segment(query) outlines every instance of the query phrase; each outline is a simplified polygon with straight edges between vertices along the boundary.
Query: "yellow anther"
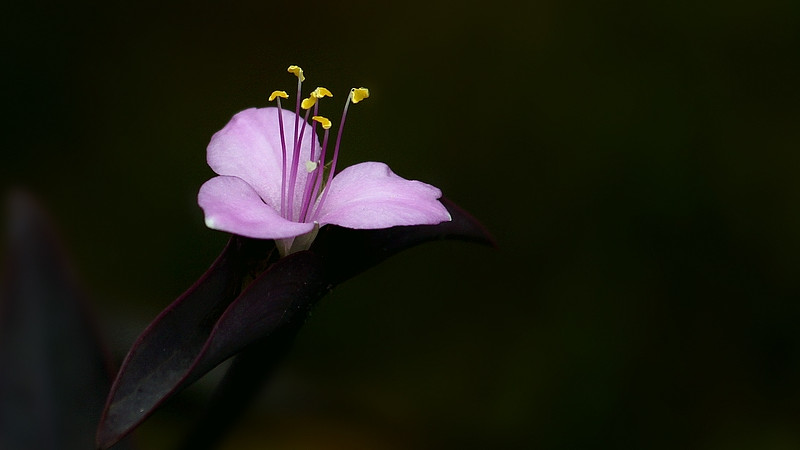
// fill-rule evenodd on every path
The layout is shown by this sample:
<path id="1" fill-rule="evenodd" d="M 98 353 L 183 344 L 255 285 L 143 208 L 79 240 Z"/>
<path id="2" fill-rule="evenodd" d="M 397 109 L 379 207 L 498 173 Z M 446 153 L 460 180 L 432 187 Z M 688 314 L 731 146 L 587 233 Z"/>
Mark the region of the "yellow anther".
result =
<path id="1" fill-rule="evenodd" d="M 309 109 L 315 105 L 317 101 L 317 97 L 316 97 L 312 94 L 309 98 L 303 99 L 301 103 L 301 108 L 305 110 Z"/>
<path id="2" fill-rule="evenodd" d="M 322 128 L 327 130 L 331 128 L 331 121 L 328 119 L 322 116 L 314 116 L 313 115 L 312 120 L 316 121 L 321 124 Z"/>
<path id="3" fill-rule="evenodd" d="M 361 87 L 363 88 L 352 88 L 351 92 L 352 103 L 357 103 L 369 97 L 369 89 Z"/>
<path id="4" fill-rule="evenodd" d="M 306 161 L 305 164 L 306 171 L 309 173 L 313 172 L 318 166 L 318 164 L 316 162 L 312 161 Z"/>
<path id="5" fill-rule="evenodd" d="M 317 98 L 329 97 L 333 97 L 332 93 L 327 89 L 323 87 L 318 87 L 310 94 L 313 96 Z"/>
<path id="6" fill-rule="evenodd" d="M 290 65 L 287 70 L 288 72 L 293 74 L 296 75 L 301 82 L 305 80 L 305 78 L 303 74 L 303 70 L 298 66 L 294 65 Z"/>
<path id="7" fill-rule="evenodd" d="M 288 99 L 288 94 L 284 91 L 275 91 L 270 94 L 269 99 L 270 102 L 274 100 L 278 97 L 286 99 L 287 97 Z"/>

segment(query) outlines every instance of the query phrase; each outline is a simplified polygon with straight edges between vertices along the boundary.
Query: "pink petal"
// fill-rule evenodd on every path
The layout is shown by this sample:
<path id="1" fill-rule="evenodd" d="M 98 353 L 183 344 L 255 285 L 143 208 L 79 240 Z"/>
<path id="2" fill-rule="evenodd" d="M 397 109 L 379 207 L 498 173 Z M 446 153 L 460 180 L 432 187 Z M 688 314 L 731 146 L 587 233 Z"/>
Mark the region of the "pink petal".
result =
<path id="1" fill-rule="evenodd" d="M 208 164 L 217 174 L 238 177 L 251 185 L 266 203 L 280 210 L 280 201 L 282 170 L 282 150 L 277 108 L 272 107 L 260 109 L 253 108 L 237 113 L 224 128 L 214 134 L 208 146 L 207 153 Z M 311 126 L 306 123 L 300 157 L 300 163 L 295 191 L 294 209 L 299 210 L 306 181 L 305 161 L 309 160 L 312 142 L 316 153 L 319 154 L 319 143 L 317 137 L 313 135 Z M 287 149 L 287 160 L 291 163 L 295 116 L 294 111 L 282 110 L 284 133 Z"/>
<path id="2" fill-rule="evenodd" d="M 335 176 L 330 185 L 330 191 L 316 219 L 320 225 L 333 224 L 356 229 L 376 229 L 402 225 L 436 224 L 451 220 L 450 214 L 438 200 L 441 196 L 441 192 L 438 188 L 419 181 L 407 180 L 393 173 L 386 164 L 374 162 L 366 162 L 346 168 Z"/>
<path id="3" fill-rule="evenodd" d="M 292 237 L 304 234 L 310 231 L 315 226 L 311 223 L 298 223 L 289 221 L 281 217 L 278 211 L 271 206 L 264 203 L 256 191 L 246 182 L 240 178 L 228 176 L 219 176 L 211 179 L 202 185 L 198 194 L 198 203 L 204 212 L 206 224 L 209 228 L 228 232 L 243 236 L 260 239 L 278 239 Z"/>

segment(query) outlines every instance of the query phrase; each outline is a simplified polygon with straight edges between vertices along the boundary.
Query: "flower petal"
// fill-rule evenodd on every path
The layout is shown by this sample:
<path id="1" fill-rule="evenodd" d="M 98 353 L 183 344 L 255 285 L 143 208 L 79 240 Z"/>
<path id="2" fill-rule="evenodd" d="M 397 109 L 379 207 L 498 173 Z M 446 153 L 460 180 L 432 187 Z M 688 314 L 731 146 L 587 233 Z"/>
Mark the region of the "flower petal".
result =
<path id="1" fill-rule="evenodd" d="M 252 186 L 264 201 L 280 211 L 282 172 L 282 147 L 277 108 L 271 107 L 260 109 L 253 108 L 239 112 L 225 126 L 212 137 L 207 150 L 207 163 L 217 174 L 238 177 Z M 312 144 L 317 155 L 319 154 L 319 141 L 313 134 L 311 125 L 305 124 L 305 128 L 300 156 L 300 163 L 295 190 L 294 209 L 299 211 L 307 178 L 304 163 L 309 160 Z M 291 167 L 295 117 L 295 112 L 281 109 L 287 152 L 287 167 Z M 290 171 L 287 169 L 287 184 Z"/>
<path id="2" fill-rule="evenodd" d="M 366 162 L 346 168 L 335 176 L 330 185 L 330 191 L 316 219 L 320 225 L 331 224 L 357 229 L 377 229 L 403 225 L 430 225 L 451 220 L 449 212 L 438 200 L 441 196 L 441 192 L 438 188 L 419 181 L 407 180 L 393 173 L 386 164 L 375 162 Z"/>
<path id="3" fill-rule="evenodd" d="M 240 178 L 228 176 L 219 176 L 211 179 L 202 185 L 198 194 L 198 203 L 204 212 L 206 225 L 210 228 L 233 233 L 239 235 L 259 239 L 279 239 L 297 236 L 307 233 L 314 227 L 314 223 L 298 223 L 289 221 L 281 217 L 274 207 L 264 203 L 255 190 L 246 182 Z"/>

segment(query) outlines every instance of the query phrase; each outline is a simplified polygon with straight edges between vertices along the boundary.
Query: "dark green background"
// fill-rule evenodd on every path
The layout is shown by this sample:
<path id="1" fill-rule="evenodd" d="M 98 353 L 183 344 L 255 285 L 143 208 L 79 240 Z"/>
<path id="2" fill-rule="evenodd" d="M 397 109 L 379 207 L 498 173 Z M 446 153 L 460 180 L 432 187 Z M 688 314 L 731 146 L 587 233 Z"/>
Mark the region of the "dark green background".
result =
<path id="1" fill-rule="evenodd" d="M 66 2 L 10 0 L 0 7 L 2 42 L 3 147 L 0 187 L 24 186 L 35 192 L 56 218 L 79 273 L 94 298 L 102 328 L 117 359 L 149 321 L 205 270 L 226 241 L 226 235 L 206 229 L 195 198 L 198 187 L 213 174 L 204 162 L 207 141 L 237 110 L 264 105 L 271 90 L 293 88 L 285 66 L 298 63 L 306 70 L 309 86 L 324 85 L 337 95 L 324 111 L 336 118 L 349 87 L 367 85 L 373 95 L 349 117 L 342 156 L 345 165 L 367 160 L 386 161 L 400 175 L 430 182 L 483 221 L 500 242 L 497 250 L 451 242 L 431 244 L 408 251 L 336 289 L 316 310 L 291 355 L 257 407 L 227 443 L 229 449 L 614 448 L 784 449 L 800 447 L 800 201 L 800 3 L 793 1 L 636 2 L 619 1 L 356 2 Z M 138 436 L 143 449 L 164 449 L 178 437 L 212 384 L 196 386 L 145 425 Z"/>

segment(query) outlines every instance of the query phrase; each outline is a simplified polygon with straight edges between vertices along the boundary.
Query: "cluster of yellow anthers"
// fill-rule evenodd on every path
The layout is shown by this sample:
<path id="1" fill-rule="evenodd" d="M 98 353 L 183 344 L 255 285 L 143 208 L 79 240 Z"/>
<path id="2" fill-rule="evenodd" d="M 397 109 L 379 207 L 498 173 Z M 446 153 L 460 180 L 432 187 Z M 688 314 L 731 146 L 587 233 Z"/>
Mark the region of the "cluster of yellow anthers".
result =
<path id="1" fill-rule="evenodd" d="M 300 103 L 300 108 L 307 111 L 312 107 L 316 105 L 317 101 L 325 97 L 333 97 L 333 94 L 327 89 L 323 87 L 318 87 L 311 92 L 308 98 L 303 99 Z M 352 88 L 345 105 L 345 113 L 350 102 L 357 103 L 369 97 L 369 90 L 362 87 L 360 88 Z M 301 86 L 305 78 L 303 71 L 299 66 L 293 65 L 288 67 L 287 71 L 298 77 L 298 99 L 301 95 Z M 276 100 L 279 108 L 281 98 L 288 99 L 288 94 L 284 91 L 275 90 L 269 97 L 270 102 Z M 322 116 L 314 115 L 311 120 L 319 122 L 325 130 L 330 129 L 331 125 L 330 120 Z"/>
<path id="2" fill-rule="evenodd" d="M 292 65 L 286 70 L 298 78 L 293 141 L 290 150 L 292 150 L 291 167 L 287 167 L 287 146 L 285 142 L 282 116 L 281 112 L 281 99 L 288 99 L 288 94 L 284 91 L 273 91 L 269 97 L 269 101 L 276 101 L 278 109 L 278 118 L 280 129 L 283 159 L 283 170 L 281 190 L 281 215 L 291 220 L 295 220 L 292 202 L 285 200 L 294 198 L 294 192 L 299 152 L 302 145 L 304 127 L 298 135 L 300 113 L 301 109 L 306 111 L 303 122 L 307 124 L 313 106 L 314 114 L 311 118 L 315 123 L 319 123 L 325 131 L 320 154 L 316 156 L 312 150 L 311 159 L 303 164 L 310 177 L 316 171 L 314 179 L 307 183 L 307 191 L 303 196 L 303 206 L 298 219 L 303 221 L 311 211 L 308 210 L 319 189 L 322 178 L 321 171 L 316 170 L 320 164 L 324 164 L 331 120 L 317 114 L 318 110 L 318 100 L 327 97 L 333 97 L 332 93 L 324 87 L 318 87 L 311 92 L 308 98 L 302 99 L 302 82 L 306 79 L 300 66 Z M 345 104 L 337 137 L 330 169 L 330 176 L 334 175 L 339 150 L 339 146 L 344 125 L 350 103 L 357 103 L 369 97 L 369 90 L 362 87 L 351 89 Z M 324 202 L 328 192 L 324 190 L 320 204 Z"/>

